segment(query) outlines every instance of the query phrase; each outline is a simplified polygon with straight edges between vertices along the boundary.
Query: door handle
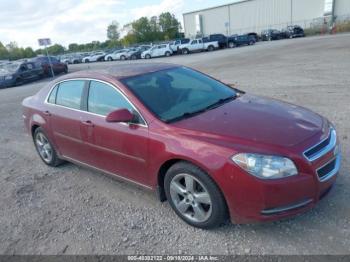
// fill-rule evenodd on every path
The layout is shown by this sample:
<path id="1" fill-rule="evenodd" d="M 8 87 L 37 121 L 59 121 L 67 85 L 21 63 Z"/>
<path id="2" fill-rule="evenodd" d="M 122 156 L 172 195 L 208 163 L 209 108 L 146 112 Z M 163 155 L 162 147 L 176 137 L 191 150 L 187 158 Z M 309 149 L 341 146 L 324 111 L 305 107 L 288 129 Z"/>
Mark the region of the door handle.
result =
<path id="1" fill-rule="evenodd" d="M 94 127 L 94 124 L 89 120 L 85 121 L 82 121 L 82 124 L 87 126 Z"/>
<path id="2" fill-rule="evenodd" d="M 43 114 L 47 116 L 51 116 L 51 113 L 48 111 L 44 111 Z"/>

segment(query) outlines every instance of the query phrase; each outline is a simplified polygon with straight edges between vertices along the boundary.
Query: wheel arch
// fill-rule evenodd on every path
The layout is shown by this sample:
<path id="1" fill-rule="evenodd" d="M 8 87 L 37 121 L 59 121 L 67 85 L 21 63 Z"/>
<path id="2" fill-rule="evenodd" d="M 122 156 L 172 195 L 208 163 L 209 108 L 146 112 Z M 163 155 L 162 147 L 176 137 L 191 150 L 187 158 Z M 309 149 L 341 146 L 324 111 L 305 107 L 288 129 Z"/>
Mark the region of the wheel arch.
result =
<path id="1" fill-rule="evenodd" d="M 178 157 L 178 158 L 169 159 L 162 164 L 159 169 L 157 176 L 157 184 L 156 191 L 158 198 L 160 202 L 164 202 L 168 200 L 167 199 L 165 192 L 164 186 L 164 182 L 165 176 L 168 170 L 174 165 L 181 162 L 187 163 L 197 167 L 207 174 L 211 180 L 216 186 L 221 194 L 223 198 L 226 210 L 226 214 L 229 219 L 231 218 L 231 212 L 230 212 L 228 203 L 225 195 L 223 191 L 215 180 L 210 174 L 204 166 L 194 161 L 193 161 L 183 158 Z"/>
<path id="2" fill-rule="evenodd" d="M 34 137 L 34 132 L 35 134 L 36 129 L 40 127 L 40 125 L 36 123 L 34 123 L 31 127 L 31 129 L 30 129 L 32 137 Z"/>

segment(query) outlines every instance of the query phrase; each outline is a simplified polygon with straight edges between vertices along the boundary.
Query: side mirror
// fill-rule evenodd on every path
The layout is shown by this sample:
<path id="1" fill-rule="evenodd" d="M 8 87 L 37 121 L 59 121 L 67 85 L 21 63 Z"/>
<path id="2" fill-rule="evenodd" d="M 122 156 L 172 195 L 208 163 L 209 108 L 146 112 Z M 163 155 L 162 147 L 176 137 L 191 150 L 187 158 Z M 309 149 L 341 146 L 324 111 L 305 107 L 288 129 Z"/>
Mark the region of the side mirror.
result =
<path id="1" fill-rule="evenodd" d="M 107 115 L 106 120 L 106 121 L 111 123 L 124 122 L 131 122 L 134 118 L 134 116 L 129 110 L 125 109 L 120 109 L 113 111 Z"/>

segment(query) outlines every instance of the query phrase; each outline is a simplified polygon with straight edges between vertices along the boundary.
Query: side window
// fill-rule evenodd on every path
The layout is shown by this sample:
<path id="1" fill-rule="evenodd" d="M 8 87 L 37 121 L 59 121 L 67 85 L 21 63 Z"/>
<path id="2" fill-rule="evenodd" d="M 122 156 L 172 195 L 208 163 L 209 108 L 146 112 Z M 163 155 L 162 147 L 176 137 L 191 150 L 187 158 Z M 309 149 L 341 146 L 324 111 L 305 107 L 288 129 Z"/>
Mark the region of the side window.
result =
<path id="1" fill-rule="evenodd" d="M 28 70 L 33 70 L 34 68 L 33 64 L 29 63 L 26 64 Z"/>
<path id="2" fill-rule="evenodd" d="M 48 97 L 48 102 L 54 104 L 56 103 L 56 94 L 57 96 L 58 85 L 56 85 L 51 92 L 49 98 Z"/>
<path id="3" fill-rule="evenodd" d="M 82 95 L 85 83 L 85 81 L 79 80 L 74 80 L 70 81 L 64 82 L 60 84 L 59 85 L 56 97 L 56 104 L 64 106 L 75 109 L 80 109 Z"/>
<path id="4" fill-rule="evenodd" d="M 135 111 L 131 105 L 116 89 L 109 85 L 99 82 L 95 81 L 91 81 L 89 90 L 88 101 L 88 110 L 89 112 L 105 116 L 111 112 L 115 110 L 123 108 L 127 109 L 132 112 Z"/>
<path id="5" fill-rule="evenodd" d="M 197 44 L 197 41 L 195 40 L 193 41 L 192 41 L 191 45 L 193 45 Z"/>

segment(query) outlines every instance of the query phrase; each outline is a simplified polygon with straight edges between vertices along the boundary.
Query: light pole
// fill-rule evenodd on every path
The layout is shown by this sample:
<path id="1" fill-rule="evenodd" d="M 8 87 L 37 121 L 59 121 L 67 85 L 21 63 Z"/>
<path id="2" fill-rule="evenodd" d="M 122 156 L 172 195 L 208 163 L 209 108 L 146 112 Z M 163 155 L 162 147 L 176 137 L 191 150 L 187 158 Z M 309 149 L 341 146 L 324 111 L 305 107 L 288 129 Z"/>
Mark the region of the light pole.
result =
<path id="1" fill-rule="evenodd" d="M 291 25 L 293 25 L 293 0 L 291 0 Z"/>

